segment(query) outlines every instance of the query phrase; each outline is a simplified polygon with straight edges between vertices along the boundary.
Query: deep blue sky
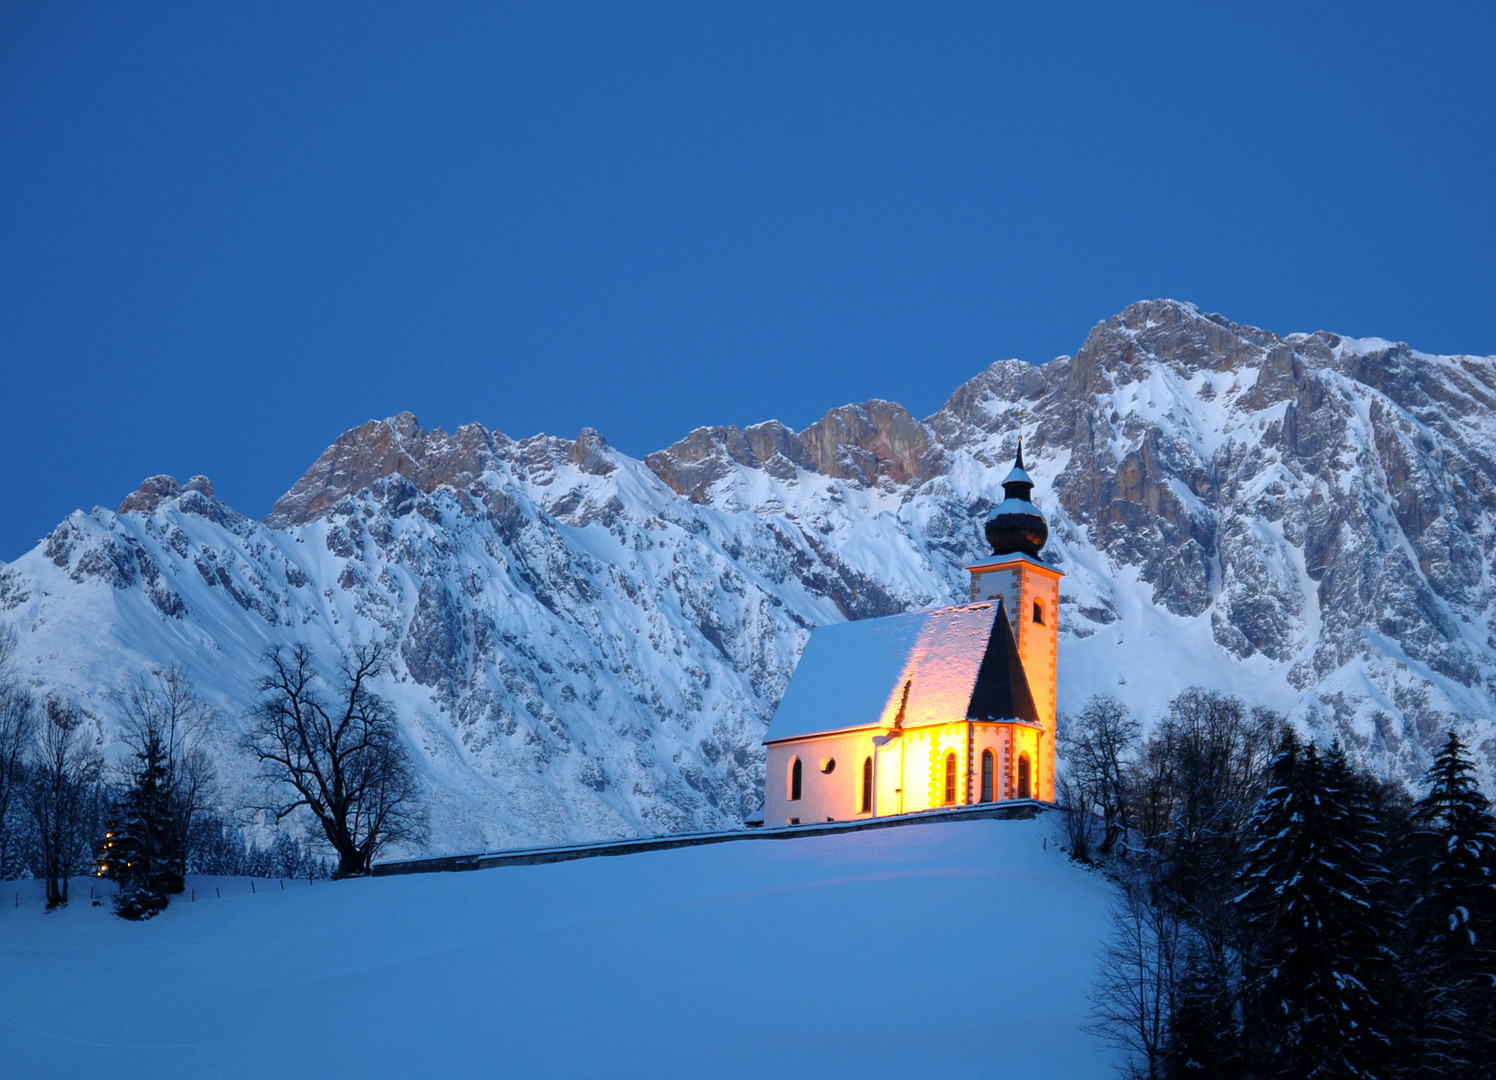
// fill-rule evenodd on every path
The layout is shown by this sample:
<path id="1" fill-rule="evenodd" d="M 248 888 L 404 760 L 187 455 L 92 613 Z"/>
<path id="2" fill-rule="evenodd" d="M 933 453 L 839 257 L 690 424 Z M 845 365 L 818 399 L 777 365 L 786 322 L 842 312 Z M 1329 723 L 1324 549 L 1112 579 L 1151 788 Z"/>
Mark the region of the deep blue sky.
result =
<path id="1" fill-rule="evenodd" d="M 517 436 L 595 426 L 620 449 L 642 456 L 699 425 L 779 419 L 801 427 L 834 405 L 884 396 L 923 416 L 992 359 L 1072 353 L 1093 324 L 1140 298 L 1174 296 L 1280 332 L 1320 328 L 1405 340 L 1430 351 L 1496 353 L 1496 18 L 1490 5 L 1210 6 L 919 4 L 359 5 L 255 4 L 4 4 L 0 9 L 0 446 L 8 482 L 0 507 L 0 560 L 16 557 L 76 506 L 114 505 L 149 473 L 209 474 L 224 501 L 257 517 L 343 429 L 409 408 L 429 427 L 478 420 Z"/>

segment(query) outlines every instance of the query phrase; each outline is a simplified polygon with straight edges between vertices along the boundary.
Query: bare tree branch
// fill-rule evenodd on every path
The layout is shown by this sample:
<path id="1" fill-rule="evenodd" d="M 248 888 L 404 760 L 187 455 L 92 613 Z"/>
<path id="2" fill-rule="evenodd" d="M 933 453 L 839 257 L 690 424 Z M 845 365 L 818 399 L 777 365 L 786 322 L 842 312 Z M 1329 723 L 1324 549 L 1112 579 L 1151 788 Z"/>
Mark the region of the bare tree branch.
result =
<path id="1" fill-rule="evenodd" d="M 32 740 L 37 710 L 35 701 L 22 687 L 14 673 L 13 660 L 17 644 L 17 637 L 14 630 L 0 630 L 0 874 L 10 867 L 13 859 L 13 843 L 12 812 L 17 793 L 24 780 L 24 755 Z"/>
<path id="2" fill-rule="evenodd" d="M 418 803 L 417 786 L 391 705 L 371 687 L 386 665 L 386 655 L 378 644 L 356 645 L 340 666 L 337 679 L 331 689 L 316 668 L 306 645 L 299 644 L 289 649 L 275 647 L 265 651 L 266 674 L 260 681 L 261 700 L 253 715 L 246 743 L 282 797 L 271 808 L 279 820 L 303 808 L 310 812 L 339 858 L 339 877 L 365 873 L 379 849 L 392 842 L 417 842 L 425 837 L 425 820 Z"/>
<path id="3" fill-rule="evenodd" d="M 27 800 L 39 844 L 49 909 L 67 904 L 69 878 L 75 867 L 90 856 L 93 822 L 88 810 L 102 773 L 102 758 L 85 737 L 85 715 L 75 704 L 58 697 L 49 697 L 44 704 L 44 716 L 35 738 L 35 760 L 28 783 Z"/>

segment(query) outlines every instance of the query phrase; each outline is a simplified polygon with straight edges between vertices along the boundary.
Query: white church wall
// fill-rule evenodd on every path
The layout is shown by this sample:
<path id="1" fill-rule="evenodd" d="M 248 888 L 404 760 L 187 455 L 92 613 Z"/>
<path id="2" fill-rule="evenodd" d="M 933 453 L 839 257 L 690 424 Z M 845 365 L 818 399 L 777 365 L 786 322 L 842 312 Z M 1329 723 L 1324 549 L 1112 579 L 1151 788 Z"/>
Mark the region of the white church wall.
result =
<path id="1" fill-rule="evenodd" d="M 949 752 L 957 755 L 956 805 L 981 802 L 981 762 L 983 750 L 991 750 L 994 757 L 993 802 L 1017 797 L 1018 759 L 1023 753 L 1030 757 L 1032 790 L 1038 796 L 1048 789 L 1039 761 L 1040 732 L 1021 724 L 972 724 L 970 744 L 964 720 L 948 724 L 908 729 L 898 733 L 874 729 L 835 733 L 771 745 L 767 749 L 765 824 L 772 826 L 794 823 L 808 824 L 915 812 L 947 806 L 944 799 L 944 761 Z M 863 764 L 870 756 L 874 761 L 874 809 L 872 815 L 861 811 Z M 797 757 L 801 764 L 800 799 L 790 800 L 791 768 Z M 823 771 L 828 760 L 836 762 L 831 772 Z"/>
<path id="2" fill-rule="evenodd" d="M 822 823 L 828 820 L 844 821 L 872 815 L 860 813 L 863 761 L 873 753 L 873 736 L 878 732 L 867 730 L 837 733 L 770 745 L 767 749 L 765 815 L 765 825 L 783 825 L 797 819 L 802 824 Z M 801 798 L 789 800 L 792 762 L 797 758 L 801 761 Z M 836 762 L 831 772 L 823 771 L 827 760 Z"/>

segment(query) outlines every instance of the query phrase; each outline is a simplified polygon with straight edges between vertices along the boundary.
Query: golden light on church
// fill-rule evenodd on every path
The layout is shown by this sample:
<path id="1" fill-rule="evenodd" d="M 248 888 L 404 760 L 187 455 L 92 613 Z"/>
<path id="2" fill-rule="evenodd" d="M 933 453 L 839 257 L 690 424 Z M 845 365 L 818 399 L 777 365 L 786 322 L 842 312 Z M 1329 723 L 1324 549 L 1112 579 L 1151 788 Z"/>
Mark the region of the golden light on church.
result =
<path id="1" fill-rule="evenodd" d="M 970 603 L 819 627 L 812 633 L 765 739 L 768 755 L 765 824 L 821 823 L 1015 799 L 1052 801 L 1060 572 L 1041 560 L 1048 529 L 1028 496 L 1034 485 L 1024 467 L 1021 450 L 1003 486 L 1006 495 L 985 526 L 993 557 L 970 567 Z"/>

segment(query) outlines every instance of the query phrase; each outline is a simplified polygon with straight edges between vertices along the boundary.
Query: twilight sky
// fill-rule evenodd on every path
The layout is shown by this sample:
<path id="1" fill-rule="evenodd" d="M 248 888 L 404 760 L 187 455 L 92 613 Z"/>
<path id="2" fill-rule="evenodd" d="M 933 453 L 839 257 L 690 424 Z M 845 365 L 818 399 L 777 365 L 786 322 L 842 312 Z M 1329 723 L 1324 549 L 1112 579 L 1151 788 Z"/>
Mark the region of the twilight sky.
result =
<path id="1" fill-rule="evenodd" d="M 1169 295 L 1278 332 L 1321 329 L 1407 341 L 1426 351 L 1496 353 L 1496 17 L 1491 5 L 1076 5 L 812 3 L 468 4 L 22 4 L 0 0 L 0 447 L 8 469 L 0 516 L 0 561 L 17 557 L 75 507 L 114 506 L 147 475 L 207 473 L 230 506 L 259 517 L 342 430 L 408 408 L 428 427 L 479 421 L 516 436 L 597 427 L 619 449 L 642 456 L 700 425 L 780 419 L 799 428 L 841 403 L 888 397 L 922 416 L 993 359 L 1072 353 L 1092 325 L 1135 300 Z"/>

